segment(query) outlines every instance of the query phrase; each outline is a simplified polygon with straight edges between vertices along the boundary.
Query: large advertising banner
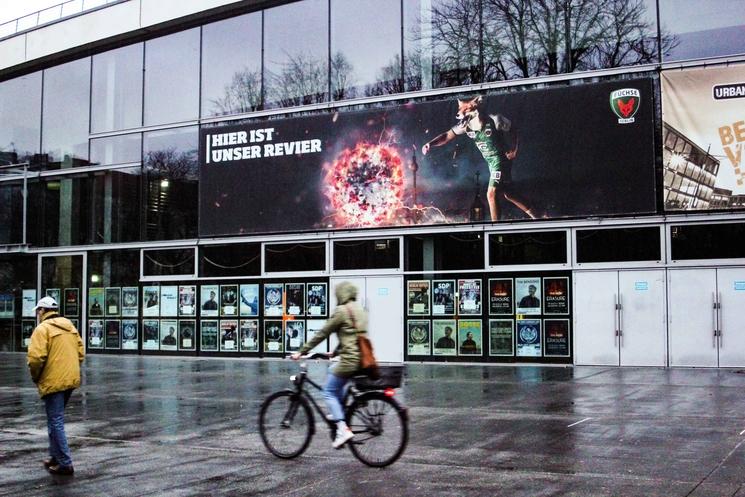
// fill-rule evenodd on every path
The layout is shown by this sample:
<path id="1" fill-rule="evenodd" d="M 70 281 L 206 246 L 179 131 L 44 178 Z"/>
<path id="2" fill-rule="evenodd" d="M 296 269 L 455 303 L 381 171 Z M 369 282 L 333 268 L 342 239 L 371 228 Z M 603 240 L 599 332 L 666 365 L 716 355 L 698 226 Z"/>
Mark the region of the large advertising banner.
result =
<path id="1" fill-rule="evenodd" d="M 667 71 L 662 72 L 663 154 L 665 201 L 665 210 L 745 209 L 745 164 L 742 159 L 745 146 L 745 117 L 743 110 L 745 103 L 745 65 L 734 65 L 726 67 Z"/>
<path id="2" fill-rule="evenodd" d="M 200 235 L 207 236 L 271 232 L 438 224 L 655 212 L 653 88 L 650 78 L 489 95 L 469 94 L 440 100 L 364 111 L 336 112 L 319 115 L 205 128 L 200 131 Z"/>

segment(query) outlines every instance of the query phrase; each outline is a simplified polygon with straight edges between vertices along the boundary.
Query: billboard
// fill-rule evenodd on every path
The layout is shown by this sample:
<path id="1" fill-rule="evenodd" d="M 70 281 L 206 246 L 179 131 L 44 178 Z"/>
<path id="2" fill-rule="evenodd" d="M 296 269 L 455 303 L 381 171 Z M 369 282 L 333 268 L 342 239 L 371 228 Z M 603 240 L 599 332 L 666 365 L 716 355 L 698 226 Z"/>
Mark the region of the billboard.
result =
<path id="1" fill-rule="evenodd" d="M 663 153 L 665 209 L 669 211 L 694 211 L 718 209 L 745 209 L 745 168 L 742 151 L 745 145 L 745 117 L 742 112 L 745 101 L 745 65 L 734 65 L 726 67 L 664 71 L 662 75 Z"/>
<path id="2" fill-rule="evenodd" d="M 200 133 L 200 232 L 202 236 L 397 226 L 492 222 L 515 219 L 576 217 L 655 212 L 653 85 L 650 78 L 489 95 L 472 94 L 423 103 L 412 103 L 365 111 L 335 112 L 318 115 L 203 128 Z"/>

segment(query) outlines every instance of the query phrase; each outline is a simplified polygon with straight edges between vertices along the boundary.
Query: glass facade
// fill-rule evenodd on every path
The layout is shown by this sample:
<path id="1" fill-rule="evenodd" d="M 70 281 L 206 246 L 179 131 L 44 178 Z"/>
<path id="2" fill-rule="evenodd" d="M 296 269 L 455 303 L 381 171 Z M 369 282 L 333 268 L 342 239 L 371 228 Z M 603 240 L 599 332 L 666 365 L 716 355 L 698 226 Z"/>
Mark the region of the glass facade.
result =
<path id="1" fill-rule="evenodd" d="M 0 82 L 0 166 L 29 161 L 39 152 L 41 132 L 41 97 L 42 71 Z"/>
<path id="2" fill-rule="evenodd" d="M 92 133 L 112 131 L 137 127 L 142 125 L 142 99 L 143 44 L 139 43 L 92 56 L 91 114 L 90 129 Z"/>

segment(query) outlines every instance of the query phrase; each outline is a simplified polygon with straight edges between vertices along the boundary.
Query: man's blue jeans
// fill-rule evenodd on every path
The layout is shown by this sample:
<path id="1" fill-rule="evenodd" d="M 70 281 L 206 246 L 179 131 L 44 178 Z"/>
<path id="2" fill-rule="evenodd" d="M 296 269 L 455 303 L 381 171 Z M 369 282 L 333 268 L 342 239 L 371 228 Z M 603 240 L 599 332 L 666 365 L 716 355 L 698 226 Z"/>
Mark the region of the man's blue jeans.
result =
<path id="1" fill-rule="evenodd" d="M 73 391 L 73 389 L 49 394 L 43 397 L 45 405 L 48 425 L 49 447 L 49 453 L 52 459 L 62 466 L 67 467 L 72 466 L 71 454 L 68 445 L 64 427 L 64 410 Z"/>

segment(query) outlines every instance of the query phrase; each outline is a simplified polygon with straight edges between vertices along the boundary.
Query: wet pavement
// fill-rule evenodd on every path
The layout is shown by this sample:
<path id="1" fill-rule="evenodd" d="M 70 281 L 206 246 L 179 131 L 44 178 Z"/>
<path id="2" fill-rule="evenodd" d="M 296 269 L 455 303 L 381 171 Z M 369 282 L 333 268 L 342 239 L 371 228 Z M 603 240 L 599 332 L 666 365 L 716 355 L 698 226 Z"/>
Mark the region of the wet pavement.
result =
<path id="1" fill-rule="evenodd" d="M 84 368 L 84 387 L 73 395 L 67 410 L 67 429 L 76 469 L 75 477 L 52 477 L 43 470 L 40 460 L 46 456 L 46 425 L 43 407 L 26 372 L 24 354 L 0 353 L 0 496 L 230 496 L 253 495 L 292 496 L 624 496 L 740 496 L 745 497 L 745 375 L 733 370 L 565 367 L 517 367 L 409 364 L 405 385 L 397 396 L 410 408 L 410 442 L 400 461 L 385 469 L 366 468 L 346 450 L 333 451 L 325 427 L 320 426 L 307 452 L 296 460 L 279 460 L 266 452 L 257 431 L 257 411 L 264 396 L 288 385 L 287 377 L 298 369 L 292 361 L 158 357 L 88 356 Z M 322 380 L 326 366 L 320 362 L 309 367 L 312 376 Z"/>

